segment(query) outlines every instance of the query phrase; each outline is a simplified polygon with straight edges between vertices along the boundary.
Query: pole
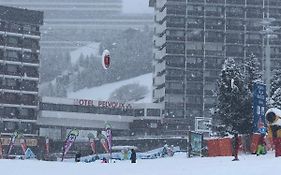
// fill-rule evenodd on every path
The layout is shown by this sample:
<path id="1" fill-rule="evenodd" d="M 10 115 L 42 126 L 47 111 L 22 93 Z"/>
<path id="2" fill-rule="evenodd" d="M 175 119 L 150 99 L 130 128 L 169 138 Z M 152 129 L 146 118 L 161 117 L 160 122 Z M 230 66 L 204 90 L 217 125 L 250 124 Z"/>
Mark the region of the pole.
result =
<path id="1" fill-rule="evenodd" d="M 266 57 L 265 64 L 265 74 L 266 84 L 266 88 L 267 96 L 270 97 L 270 85 L 271 73 L 270 56 L 270 48 L 269 39 L 270 35 L 269 33 L 266 33 L 266 44 L 265 53 Z M 267 6 L 267 18 L 269 21 L 269 0 L 266 2 L 268 3 Z M 268 25 L 267 28 L 269 27 Z M 268 32 L 268 30 L 266 31 Z"/>
<path id="2" fill-rule="evenodd" d="M 270 82 L 271 76 L 270 78 L 271 74 L 271 70 L 270 55 L 270 49 L 269 38 L 269 34 L 266 34 L 266 48 L 265 52 L 266 56 L 265 65 L 265 72 L 266 84 L 266 88 L 267 96 L 270 97 L 270 92 L 271 86 L 270 88 L 271 80 Z"/>

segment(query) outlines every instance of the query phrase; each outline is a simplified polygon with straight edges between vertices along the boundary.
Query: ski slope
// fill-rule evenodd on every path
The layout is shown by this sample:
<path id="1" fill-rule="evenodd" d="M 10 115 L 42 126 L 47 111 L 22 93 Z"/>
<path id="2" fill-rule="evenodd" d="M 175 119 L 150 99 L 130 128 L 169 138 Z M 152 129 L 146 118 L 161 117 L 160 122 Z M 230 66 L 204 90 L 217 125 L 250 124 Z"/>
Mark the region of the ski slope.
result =
<path id="1" fill-rule="evenodd" d="M 255 175 L 276 174 L 280 174 L 280 170 L 281 158 L 275 158 L 274 153 L 270 152 L 268 154 L 263 156 L 247 155 L 239 155 L 240 161 L 233 162 L 231 157 L 212 157 L 202 158 L 198 157 L 194 158 L 187 158 L 185 153 L 179 153 L 172 157 L 153 159 L 144 159 L 140 160 L 138 159 L 136 164 L 131 164 L 130 161 L 119 161 L 115 163 L 102 163 L 98 161 L 91 163 L 86 163 L 82 162 L 78 163 L 72 162 L 50 162 L 34 160 L 0 160 L 0 166 L 1 174 L 18 175 Z"/>
<path id="2" fill-rule="evenodd" d="M 72 92 L 68 93 L 67 97 L 70 98 L 83 98 L 88 99 L 103 100 L 107 101 L 110 96 L 110 94 L 119 88 L 125 85 L 134 84 L 139 84 L 139 85 L 147 87 L 149 91 L 144 98 L 136 102 L 137 103 L 151 103 L 152 101 L 152 73 L 148 73 L 143 75 L 125 80 L 114 82 L 91 88 L 88 88 L 82 89 L 76 92 Z"/>

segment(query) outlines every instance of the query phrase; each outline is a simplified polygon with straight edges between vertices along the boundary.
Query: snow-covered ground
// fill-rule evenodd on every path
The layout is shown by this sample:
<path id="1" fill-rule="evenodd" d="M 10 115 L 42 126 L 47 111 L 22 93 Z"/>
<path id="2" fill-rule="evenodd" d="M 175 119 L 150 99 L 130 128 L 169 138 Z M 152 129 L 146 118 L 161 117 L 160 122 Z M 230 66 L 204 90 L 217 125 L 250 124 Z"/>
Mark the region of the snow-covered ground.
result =
<path id="1" fill-rule="evenodd" d="M 171 175 L 254 175 L 277 174 L 281 173 L 279 167 L 281 162 L 281 158 L 275 158 L 273 153 L 269 152 L 268 154 L 263 156 L 247 155 L 239 155 L 240 161 L 233 162 L 231 157 L 227 157 L 187 158 L 185 153 L 177 154 L 173 157 L 155 159 L 143 160 L 138 159 L 136 164 L 132 164 L 128 161 L 119 161 L 115 163 L 109 163 L 105 164 L 98 161 L 91 163 L 59 162 L 51 162 L 32 160 L 0 160 L 0 168 L 1 174 L 20 175 L 95 175 Z"/>
<path id="2" fill-rule="evenodd" d="M 76 92 L 72 92 L 68 94 L 68 98 L 83 98 L 87 99 L 104 100 L 108 100 L 108 97 L 109 99 L 111 93 L 115 91 L 117 89 L 125 85 L 131 84 L 135 84 L 135 83 L 146 87 L 149 91 L 144 98 L 137 102 L 146 103 L 151 103 L 152 101 L 152 73 L 148 73 L 140 76 L 125 80 L 112 83 L 105 84 L 97 87 L 83 89 Z"/>

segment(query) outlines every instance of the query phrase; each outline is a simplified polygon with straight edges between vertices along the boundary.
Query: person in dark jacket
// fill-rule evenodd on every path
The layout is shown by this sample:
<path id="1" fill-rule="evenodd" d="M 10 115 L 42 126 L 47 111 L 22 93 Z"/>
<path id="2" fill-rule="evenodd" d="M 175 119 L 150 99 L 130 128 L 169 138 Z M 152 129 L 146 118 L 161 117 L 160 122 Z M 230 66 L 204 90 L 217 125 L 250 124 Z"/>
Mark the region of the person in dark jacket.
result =
<path id="1" fill-rule="evenodd" d="M 80 162 L 81 156 L 81 155 L 80 151 L 76 153 L 75 156 L 75 162 Z"/>
<path id="2" fill-rule="evenodd" d="M 136 153 L 134 149 L 131 149 L 131 158 L 130 156 L 131 163 L 136 163 Z"/>
<path id="3" fill-rule="evenodd" d="M 234 158 L 232 161 L 236 161 L 240 160 L 238 158 L 238 152 L 240 148 L 241 144 L 241 141 L 238 135 L 238 133 L 235 133 L 233 138 L 232 139 L 233 152 Z"/>

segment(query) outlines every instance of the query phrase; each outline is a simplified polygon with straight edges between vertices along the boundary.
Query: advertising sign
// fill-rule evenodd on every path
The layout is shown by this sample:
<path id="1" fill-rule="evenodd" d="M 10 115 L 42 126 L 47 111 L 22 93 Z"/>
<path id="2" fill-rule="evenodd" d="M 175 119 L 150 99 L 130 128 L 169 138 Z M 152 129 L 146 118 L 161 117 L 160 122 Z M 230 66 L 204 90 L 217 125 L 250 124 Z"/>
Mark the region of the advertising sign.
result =
<path id="1" fill-rule="evenodd" d="M 258 82 L 255 82 L 253 88 L 253 118 L 254 116 L 253 125 L 253 132 L 264 132 L 264 130 L 266 127 L 265 115 L 266 107 L 266 85 L 262 83 Z"/>
<path id="2" fill-rule="evenodd" d="M 201 133 L 190 131 L 189 134 L 189 147 L 188 149 L 189 157 L 192 155 L 200 156 L 202 155 L 203 141 L 203 134 Z"/>

